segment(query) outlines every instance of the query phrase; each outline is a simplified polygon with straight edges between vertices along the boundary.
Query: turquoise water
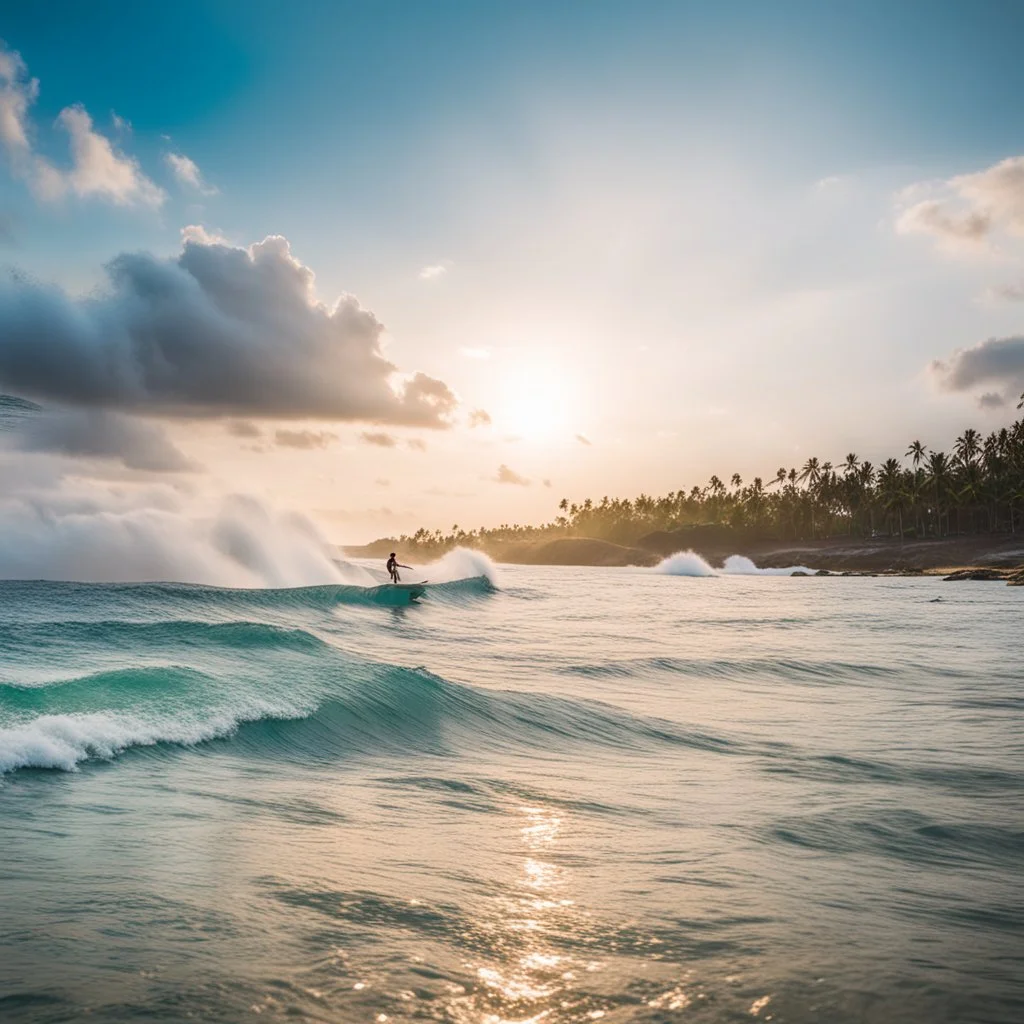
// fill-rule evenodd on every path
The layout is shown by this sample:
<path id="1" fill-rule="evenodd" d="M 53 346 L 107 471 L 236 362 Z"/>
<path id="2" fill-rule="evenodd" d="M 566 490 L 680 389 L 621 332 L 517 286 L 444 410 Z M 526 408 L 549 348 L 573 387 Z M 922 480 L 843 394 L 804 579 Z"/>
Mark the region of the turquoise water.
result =
<path id="1" fill-rule="evenodd" d="M 1024 1011 L 1024 588 L 915 579 L 690 578 L 624 569 L 516 568 L 434 587 L 417 606 L 390 606 L 357 587 L 242 592 L 185 586 L 0 583 L 0 1014 L 3 1022 L 212 1020 L 534 1022 L 649 1021 L 1020 1022 Z"/>

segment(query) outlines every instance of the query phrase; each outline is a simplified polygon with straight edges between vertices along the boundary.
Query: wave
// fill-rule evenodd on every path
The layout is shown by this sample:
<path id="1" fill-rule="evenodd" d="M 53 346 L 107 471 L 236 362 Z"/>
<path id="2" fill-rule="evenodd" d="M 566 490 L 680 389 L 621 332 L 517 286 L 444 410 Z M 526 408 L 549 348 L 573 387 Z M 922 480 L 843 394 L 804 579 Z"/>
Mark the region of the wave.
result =
<path id="1" fill-rule="evenodd" d="M 835 683 L 854 684 L 860 681 L 899 676 L 899 669 L 882 665 L 829 660 L 812 662 L 796 659 L 779 659 L 757 658 L 739 660 L 717 659 L 690 659 L 667 657 L 647 657 L 568 666 L 562 672 L 596 679 L 607 678 L 645 678 L 659 674 L 676 675 L 704 679 L 776 679 L 787 682 L 803 682 L 829 685 Z"/>
<path id="2" fill-rule="evenodd" d="M 409 592 L 385 583 L 367 586 L 344 583 L 334 583 L 311 586 L 274 588 L 225 587 L 178 583 L 129 583 L 87 584 L 72 582 L 34 581 L 0 581 L 0 597 L 15 606 L 32 602 L 43 603 L 54 600 L 74 608 L 77 615 L 84 614 L 101 599 L 105 610 L 121 612 L 128 621 L 144 616 L 161 616 L 178 620 L 183 612 L 200 610 L 206 615 L 216 616 L 259 609 L 328 609 L 340 605 L 390 605 L 408 603 Z M 492 594 L 498 588 L 489 573 L 427 583 L 426 590 L 429 597 L 449 601 Z M 62 630 L 70 624 L 65 620 L 52 625 Z M 9 627 L 0 625 L 0 642 Z"/>
<path id="3" fill-rule="evenodd" d="M 759 568 L 749 557 L 738 555 L 733 555 L 726 559 L 721 571 L 724 575 L 788 576 L 795 572 L 800 572 L 812 574 L 816 571 L 803 565 L 796 565 L 784 567 Z"/>
<path id="4" fill-rule="evenodd" d="M 466 579 L 484 578 L 495 588 L 499 586 L 499 572 L 495 564 L 488 556 L 477 550 L 457 547 L 444 555 L 441 559 L 424 567 L 423 574 L 431 583 L 451 583 Z"/>
<path id="5" fill-rule="evenodd" d="M 848 809 L 841 813 L 829 811 L 785 818 L 775 823 L 767 832 L 767 838 L 805 849 L 836 855 L 863 854 L 902 859 L 917 866 L 926 865 L 956 866 L 981 861 L 991 864 L 1019 864 L 1024 852 L 1024 831 L 1010 818 L 1003 824 L 942 820 L 910 809 L 897 807 L 881 809 L 865 816 L 851 816 Z"/>
<path id="6" fill-rule="evenodd" d="M 0 699 L 8 723 L 0 729 L 0 773 L 25 768 L 76 769 L 83 761 L 111 759 L 130 749 L 171 745 L 193 747 L 219 738 L 248 756 L 310 763 L 360 754 L 379 756 L 382 751 L 446 754 L 462 749 L 550 750 L 554 742 L 620 750 L 666 744 L 729 752 L 729 741 L 654 718 L 635 715 L 599 701 L 476 688 L 447 680 L 424 669 L 360 662 L 310 638 L 321 650 L 316 660 L 306 656 L 299 686 L 296 672 L 281 686 L 281 661 L 274 661 L 259 675 L 260 658 L 225 675 L 174 666 L 100 672 L 44 686 L 1 686 Z"/>
<path id="7" fill-rule="evenodd" d="M 657 573 L 677 576 L 700 577 L 711 577 L 717 575 L 712 566 L 703 558 L 692 550 L 678 552 L 664 559 L 650 571 Z"/>
<path id="8" fill-rule="evenodd" d="M 716 570 L 702 556 L 691 550 L 674 553 L 664 559 L 650 571 L 660 574 L 693 577 L 710 577 L 720 575 L 789 576 L 796 572 L 813 574 L 814 570 L 802 565 L 774 568 L 759 568 L 749 557 L 738 555 L 728 556 L 720 570 Z"/>

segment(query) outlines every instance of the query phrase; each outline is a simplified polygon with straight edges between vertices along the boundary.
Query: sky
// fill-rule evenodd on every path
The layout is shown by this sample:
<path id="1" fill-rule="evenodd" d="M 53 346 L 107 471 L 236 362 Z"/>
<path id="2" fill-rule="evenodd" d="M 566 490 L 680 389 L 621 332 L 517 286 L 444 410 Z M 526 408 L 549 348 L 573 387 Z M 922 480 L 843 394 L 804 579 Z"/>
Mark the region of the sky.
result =
<path id="1" fill-rule="evenodd" d="M 1019 55 L 1024 9 L 1019 3 L 480 3 L 208 2 L 79 4 L 44 0 L 4 8 L 0 34 L 0 391 L 36 401 L 46 412 L 7 436 L 0 454 L 0 500 L 123 515 L 141 504 L 199 509 L 231 494 L 305 516 L 333 542 L 357 543 L 417 529 L 550 521 L 560 499 L 667 492 L 738 472 L 746 481 L 807 460 L 900 456 L 914 438 L 943 449 L 968 425 L 987 431 L 1012 423 L 1024 380 L 1024 71 Z"/>

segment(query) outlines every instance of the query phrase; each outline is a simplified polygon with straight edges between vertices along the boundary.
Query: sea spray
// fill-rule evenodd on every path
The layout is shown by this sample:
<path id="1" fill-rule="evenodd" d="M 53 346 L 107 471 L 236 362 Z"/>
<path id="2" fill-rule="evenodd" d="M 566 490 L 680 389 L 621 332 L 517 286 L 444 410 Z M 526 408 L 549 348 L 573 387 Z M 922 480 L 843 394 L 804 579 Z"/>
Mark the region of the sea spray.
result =
<path id="1" fill-rule="evenodd" d="M 796 572 L 811 574 L 816 571 L 805 566 L 798 565 L 783 567 L 759 568 L 749 557 L 738 555 L 733 555 L 726 559 L 721 571 L 725 575 L 789 576 Z"/>
<path id="2" fill-rule="evenodd" d="M 287 587 L 337 583 L 369 585 L 375 581 L 365 570 L 336 560 L 329 545 L 310 521 L 296 514 L 276 512 L 253 497 L 237 496 L 226 497 L 211 509 L 160 490 L 137 492 L 129 497 L 93 494 L 77 496 L 47 494 L 39 498 L 19 497 L 0 501 L 0 579 L 72 580 L 82 582 L 175 582 L 242 587 Z"/>
<path id="3" fill-rule="evenodd" d="M 656 573 L 677 576 L 700 577 L 709 577 L 717 575 L 715 571 L 706 560 L 692 550 L 678 552 L 666 558 L 651 570 Z"/>
<path id="4" fill-rule="evenodd" d="M 738 576 L 789 576 L 796 572 L 811 574 L 814 570 L 804 566 L 795 566 L 771 568 L 759 568 L 749 557 L 738 555 L 729 556 L 720 569 L 713 568 L 703 557 L 691 550 L 678 552 L 664 559 L 650 571 L 661 574 L 694 577 L 705 577 L 721 575 Z"/>
<path id="5" fill-rule="evenodd" d="M 423 576 L 432 583 L 442 583 L 481 577 L 486 578 L 493 587 L 499 584 L 499 572 L 493 561 L 485 554 L 477 550 L 461 547 L 457 547 L 435 562 L 423 568 Z"/>

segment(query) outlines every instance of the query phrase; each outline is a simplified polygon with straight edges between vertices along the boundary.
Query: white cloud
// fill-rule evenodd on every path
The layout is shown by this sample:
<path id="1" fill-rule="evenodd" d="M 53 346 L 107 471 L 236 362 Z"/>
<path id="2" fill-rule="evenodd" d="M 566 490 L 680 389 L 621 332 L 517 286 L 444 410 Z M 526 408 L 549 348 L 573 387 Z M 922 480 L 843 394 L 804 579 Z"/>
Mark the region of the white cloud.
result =
<path id="1" fill-rule="evenodd" d="M 218 232 L 212 232 L 202 225 L 186 225 L 180 232 L 182 244 L 191 242 L 200 245 L 229 245 L 228 240 Z"/>
<path id="2" fill-rule="evenodd" d="M 92 120 L 85 108 L 79 105 L 65 107 L 57 117 L 57 125 L 68 133 L 71 161 L 70 169 L 60 169 L 33 150 L 27 113 L 39 94 L 39 81 L 28 76 L 27 68 L 19 53 L 6 49 L 0 42 L 0 139 L 14 173 L 25 181 L 37 197 L 44 200 L 56 200 L 70 193 L 85 198 L 102 198 L 118 205 L 159 207 L 167 195 L 144 174 L 135 159 L 119 152 L 105 136 L 95 131 Z"/>
<path id="3" fill-rule="evenodd" d="M 186 155 L 170 152 L 165 155 L 165 160 L 179 183 L 195 190 L 204 195 L 209 196 L 217 194 L 218 190 L 205 182 L 197 164 Z"/>
<path id="4" fill-rule="evenodd" d="M 1006 283 L 990 287 L 987 292 L 987 297 L 994 300 L 1016 302 L 1024 302 L 1024 282 L 1020 283 Z"/>
<path id="5" fill-rule="evenodd" d="M 897 217 L 896 228 L 901 233 L 928 233 L 950 248 L 976 246 L 998 231 L 1024 237 L 1024 155 L 1007 158 L 983 170 L 954 177 L 942 182 L 921 182 L 904 190 L 903 199 L 908 202 L 922 195 L 929 196 L 909 204 Z"/>
<path id="6" fill-rule="evenodd" d="M 960 213 L 951 212 L 947 205 L 937 200 L 925 200 L 906 209 L 897 220 L 897 231 L 902 234 L 919 233 L 931 234 L 947 244 L 959 245 L 963 243 L 976 244 L 984 241 L 992 228 L 992 220 L 988 215 L 977 211 L 968 211 Z"/>
<path id="7" fill-rule="evenodd" d="M 592 446 L 592 443 L 589 438 L 584 435 L 580 433 L 575 434 L 575 439 L 581 444 L 588 447 Z"/>
<path id="8" fill-rule="evenodd" d="M 80 197 L 98 196 L 119 205 L 144 205 L 156 207 L 162 204 L 166 197 L 164 192 L 142 173 L 137 161 L 116 151 L 108 139 L 94 130 L 92 120 L 83 106 L 73 106 L 64 109 L 58 117 L 58 123 L 69 133 L 72 162 L 72 169 L 62 175 L 68 189 Z"/>
<path id="9" fill-rule="evenodd" d="M 951 185 L 963 198 L 988 215 L 994 223 L 1015 234 L 1024 236 L 1024 155 L 1006 159 L 982 171 L 952 179 Z"/>
<path id="10" fill-rule="evenodd" d="M 813 188 L 817 192 L 829 192 L 840 188 L 847 182 L 844 177 L 837 175 L 833 175 L 824 177 L 816 181 Z"/>
<path id="11" fill-rule="evenodd" d="M 31 147 L 26 128 L 27 110 L 38 96 L 39 88 L 38 80 L 28 78 L 26 65 L 18 52 L 7 50 L 0 41 L 0 139 L 9 151 L 30 153 Z"/>
<path id="12" fill-rule="evenodd" d="M 486 410 L 482 409 L 474 409 L 469 413 L 468 424 L 471 429 L 479 426 L 490 426 L 492 423 L 492 418 Z"/>
<path id="13" fill-rule="evenodd" d="M 441 277 L 447 274 L 451 265 L 449 261 L 422 267 L 418 275 L 421 280 L 433 280 Z"/>

